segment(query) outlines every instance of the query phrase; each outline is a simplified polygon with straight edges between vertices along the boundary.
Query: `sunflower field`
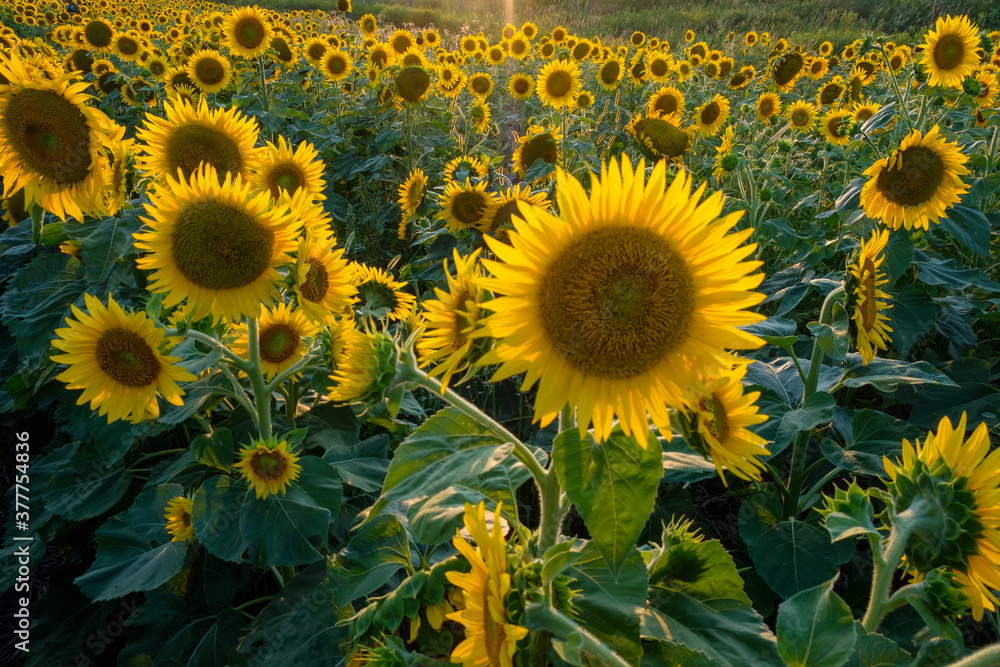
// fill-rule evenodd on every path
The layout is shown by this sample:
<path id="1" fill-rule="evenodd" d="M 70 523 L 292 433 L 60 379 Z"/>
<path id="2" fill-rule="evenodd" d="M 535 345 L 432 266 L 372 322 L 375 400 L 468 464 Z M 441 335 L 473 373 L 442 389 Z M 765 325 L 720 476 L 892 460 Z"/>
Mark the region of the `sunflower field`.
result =
<path id="1" fill-rule="evenodd" d="M 582 37 L 560 26 L 506 25 L 496 34 L 397 28 L 342 1 L 331 14 L 204 2 L 0 0 L 0 420 L 3 424 L 3 654 L 5 665 L 248 666 L 349 665 L 811 667 L 1000 665 L 1000 358 L 1000 64 L 1000 32 L 965 15 L 932 17 L 906 43 L 864 33 L 851 43 L 795 43 L 770 33 L 686 34 L 675 42 L 642 33 Z"/>

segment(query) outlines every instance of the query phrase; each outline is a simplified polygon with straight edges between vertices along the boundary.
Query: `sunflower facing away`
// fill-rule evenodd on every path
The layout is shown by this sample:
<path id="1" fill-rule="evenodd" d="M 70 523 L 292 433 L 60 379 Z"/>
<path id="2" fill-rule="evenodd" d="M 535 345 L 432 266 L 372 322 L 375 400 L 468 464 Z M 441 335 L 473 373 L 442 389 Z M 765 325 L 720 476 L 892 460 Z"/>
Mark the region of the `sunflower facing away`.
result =
<path id="1" fill-rule="evenodd" d="M 950 88 L 961 88 L 963 79 L 975 70 L 979 63 L 979 57 L 977 53 L 981 43 L 977 27 L 965 16 L 953 18 L 949 15 L 947 18 L 939 17 L 934 30 L 925 35 L 925 43 L 921 45 L 922 55 L 921 64 L 927 73 L 929 85 Z"/>
<path id="2" fill-rule="evenodd" d="M 265 499 L 270 495 L 279 495 L 284 494 L 289 483 L 298 479 L 302 467 L 296 462 L 300 459 L 289 451 L 287 441 L 271 439 L 251 440 L 251 446 L 241 450 L 242 459 L 234 467 L 255 492 L 257 499 Z"/>
<path id="3" fill-rule="evenodd" d="M 729 234 L 742 212 L 720 217 L 723 196 L 718 192 L 699 204 L 704 185 L 692 196 L 689 177 L 681 171 L 666 189 L 666 162 L 660 161 L 644 184 L 645 162 L 641 159 L 634 170 L 627 158 L 604 165 L 600 179 L 594 178 L 590 198 L 576 179 L 559 171 L 556 190 L 562 219 L 525 206 L 515 218 L 510 247 L 487 236 L 487 242 L 500 261 L 483 261 L 492 276 L 482 284 L 500 297 L 483 305 L 494 313 L 484 322 L 489 334 L 500 341 L 483 363 L 501 363 L 494 380 L 525 372 L 524 388 L 539 382 L 534 418 L 548 425 L 566 404 L 576 407 L 581 430 L 592 423 L 599 442 L 608 438 L 616 415 L 625 433 L 638 433 L 640 443 L 646 443 L 647 412 L 664 432 L 670 427 L 667 405 L 681 405 L 683 389 L 695 375 L 731 363 L 725 349 L 756 349 L 761 340 L 736 328 L 763 319 L 748 310 L 764 298 L 754 290 L 764 276 L 755 272 L 760 262 L 742 262 L 757 246 L 743 244 L 753 229 Z"/>
<path id="4" fill-rule="evenodd" d="M 317 335 L 318 327 L 308 319 L 302 309 L 292 309 L 288 303 L 281 303 L 273 307 L 264 307 L 258 322 L 258 341 L 262 372 L 269 381 L 302 359 L 308 350 L 304 339 Z M 236 328 L 237 339 L 230 345 L 233 352 L 245 359 L 249 359 L 249 334 L 247 322 L 242 322 Z"/>
<path id="5" fill-rule="evenodd" d="M 471 566 L 470 573 L 446 572 L 447 580 L 462 591 L 465 607 L 447 616 L 465 627 L 465 638 L 452 652 L 451 661 L 466 667 L 512 667 L 518 641 L 527 636 L 528 629 L 508 622 L 505 599 L 511 589 L 511 578 L 507 570 L 506 546 L 500 518 L 503 503 L 498 503 L 493 516 L 492 533 L 487 525 L 485 501 L 474 507 L 467 502 L 465 506 L 464 523 L 476 546 L 474 547 L 457 531 L 452 543 Z"/>
<path id="6" fill-rule="evenodd" d="M 956 142 L 948 142 L 939 132 L 938 126 L 934 126 L 925 136 L 918 130 L 912 131 L 888 158 L 876 162 L 863 173 L 869 178 L 861 191 L 861 204 L 868 218 L 878 219 L 893 229 L 927 229 L 930 222 L 938 223 L 948 207 L 960 201 L 960 195 L 969 190 L 960 177 L 971 173 L 965 166 L 968 158 L 961 153 Z"/>
<path id="7" fill-rule="evenodd" d="M 194 320 L 200 319 L 211 313 L 216 321 L 224 316 L 235 322 L 243 315 L 257 316 L 263 302 L 271 302 L 277 297 L 278 267 L 291 262 L 289 254 L 295 247 L 301 219 L 286 207 L 270 207 L 270 195 L 266 192 L 251 196 L 252 186 L 238 176 L 234 179 L 227 175 L 221 185 L 214 169 L 205 166 L 189 180 L 166 179 L 166 187 L 158 188 L 146 208 L 151 218 L 142 218 L 151 230 L 136 235 L 136 247 L 150 253 L 136 261 L 139 268 L 153 271 L 149 289 L 154 292 L 167 292 L 163 306 L 170 307 L 184 300 L 194 307 Z"/>
<path id="8" fill-rule="evenodd" d="M 935 433 L 929 433 L 922 445 L 919 440 L 912 444 L 904 438 L 901 460 L 894 463 L 883 457 L 885 470 L 892 481 L 889 485 L 898 512 L 923 499 L 918 494 L 931 493 L 930 502 L 944 512 L 944 529 L 936 531 L 918 528 L 909 539 L 905 552 L 906 567 L 919 582 L 930 569 L 946 567 L 961 587 L 971 607 L 973 617 L 978 621 L 982 620 L 985 609 L 994 610 L 1000 602 L 995 591 L 1000 590 L 1000 450 L 991 450 L 989 433 L 985 423 L 981 423 L 964 443 L 968 416 L 963 412 L 958 424 L 953 427 L 948 417 L 942 418 Z"/>
<path id="9" fill-rule="evenodd" d="M 886 323 L 889 319 L 884 311 L 892 307 L 887 301 L 890 297 L 879 288 L 889 281 L 879 269 L 884 260 L 883 252 L 889 238 L 889 231 L 884 229 L 880 231 L 873 231 L 871 239 L 863 243 L 857 262 L 848 267 L 850 273 L 857 282 L 855 294 L 855 307 L 852 319 L 855 323 L 857 347 L 862 356 L 863 365 L 867 365 L 875 356 L 876 350 L 887 350 L 888 335 L 893 331 Z"/>
<path id="10" fill-rule="evenodd" d="M 87 82 L 72 82 L 73 74 L 52 81 L 36 70 L 29 71 L 16 57 L 9 60 L 0 58 L 0 81 L 4 82 L 0 96 L 0 172 L 3 176 L 3 197 L 9 197 L 23 188 L 26 204 L 35 203 L 64 220 L 67 215 L 82 221 L 85 215 L 102 212 L 102 189 L 106 183 L 108 163 L 104 150 L 105 142 L 118 141 L 124 132 L 102 112 L 88 106 Z"/>
<path id="11" fill-rule="evenodd" d="M 176 496 L 167 503 L 165 515 L 167 532 L 172 536 L 172 541 L 187 541 L 194 536 L 192 521 L 193 500 L 183 496 Z"/>
<path id="12" fill-rule="evenodd" d="M 54 362 L 70 365 L 56 378 L 66 383 L 69 390 L 83 389 L 77 405 L 90 401 L 90 409 L 98 409 L 101 416 L 107 415 L 108 423 L 120 419 L 136 422 L 159 416 L 157 394 L 173 405 L 181 405 L 183 393 L 177 383 L 197 379 L 184 369 L 174 364 L 180 359 L 163 355 L 159 349 L 165 333 L 144 312 L 126 313 L 112 297 L 106 307 L 94 296 L 87 294 L 85 299 L 88 315 L 72 305 L 74 319 L 66 318 L 67 328 L 56 329 L 52 345 L 63 353 L 51 356 Z"/>

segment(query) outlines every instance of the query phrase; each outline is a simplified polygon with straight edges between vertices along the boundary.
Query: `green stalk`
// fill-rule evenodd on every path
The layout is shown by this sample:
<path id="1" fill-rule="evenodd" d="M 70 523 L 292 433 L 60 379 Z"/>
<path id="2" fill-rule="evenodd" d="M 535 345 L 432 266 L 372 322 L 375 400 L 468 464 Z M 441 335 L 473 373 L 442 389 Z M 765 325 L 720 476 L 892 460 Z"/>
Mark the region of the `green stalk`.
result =
<path id="1" fill-rule="evenodd" d="M 890 600 L 888 594 L 895 572 L 901 561 L 910 535 L 913 531 L 920 507 L 920 500 L 909 508 L 894 518 L 891 532 L 881 553 L 877 550 L 873 550 L 873 577 L 869 605 L 862 621 L 866 633 L 873 633 L 890 609 Z"/>
<path id="2" fill-rule="evenodd" d="M 959 104 L 965 95 L 964 89 L 955 101 L 953 105 L 950 106 L 942 117 L 935 125 L 942 125 L 947 118 L 950 114 Z"/>
<path id="3" fill-rule="evenodd" d="M 259 420 L 257 412 L 242 385 L 229 368 L 227 364 L 224 363 L 219 365 L 220 369 L 230 382 L 234 389 L 233 396 L 237 401 L 249 414 L 255 425 L 259 427 Z"/>
<path id="4" fill-rule="evenodd" d="M 29 206 L 29 210 L 31 219 L 31 223 L 33 242 L 36 246 L 41 245 L 41 241 L 44 215 L 44 209 L 34 201 Z"/>
<path id="5" fill-rule="evenodd" d="M 915 128 L 911 122 L 904 106 L 905 103 L 894 73 L 887 66 L 887 72 L 898 101 L 901 115 L 903 116 L 904 120 L 911 131 Z M 887 65 L 890 60 L 884 46 L 879 42 L 879 48 Z"/>
<path id="6" fill-rule="evenodd" d="M 258 419 L 258 425 L 259 435 L 262 439 L 271 437 L 272 431 L 270 409 L 270 393 L 267 392 L 262 371 L 259 344 L 258 322 L 256 318 L 248 317 L 249 368 L 247 372 L 252 386 Z"/>
<path id="7" fill-rule="evenodd" d="M 547 605 L 539 603 L 529 603 L 527 612 L 529 616 L 537 618 L 549 630 L 565 642 L 571 635 L 577 635 L 581 639 L 582 649 L 596 658 L 596 663 L 606 666 L 630 667 L 628 663 L 620 656 L 596 637 L 561 612 Z"/>
<path id="8" fill-rule="evenodd" d="M 798 504 L 797 511 L 801 512 L 812 497 L 821 491 L 822 488 L 842 472 L 840 468 L 835 468 L 812 487 L 806 494 L 802 496 Z"/>
<path id="9" fill-rule="evenodd" d="M 952 663 L 951 667 L 994 667 L 1000 663 L 1000 643 L 983 648 L 957 662 Z"/>

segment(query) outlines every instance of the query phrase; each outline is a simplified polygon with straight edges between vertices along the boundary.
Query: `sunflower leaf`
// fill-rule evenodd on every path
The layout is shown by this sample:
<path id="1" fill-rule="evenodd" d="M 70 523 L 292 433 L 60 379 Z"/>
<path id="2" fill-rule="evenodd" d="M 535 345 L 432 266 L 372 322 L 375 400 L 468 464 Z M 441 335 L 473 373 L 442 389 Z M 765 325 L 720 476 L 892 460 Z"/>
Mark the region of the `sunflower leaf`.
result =
<path id="1" fill-rule="evenodd" d="M 833 591 L 834 578 L 827 582 L 803 591 L 781 604 L 779 608 L 777 624 L 778 648 L 782 658 L 789 667 L 840 667 L 848 661 L 857 643 L 857 631 L 849 607 Z"/>

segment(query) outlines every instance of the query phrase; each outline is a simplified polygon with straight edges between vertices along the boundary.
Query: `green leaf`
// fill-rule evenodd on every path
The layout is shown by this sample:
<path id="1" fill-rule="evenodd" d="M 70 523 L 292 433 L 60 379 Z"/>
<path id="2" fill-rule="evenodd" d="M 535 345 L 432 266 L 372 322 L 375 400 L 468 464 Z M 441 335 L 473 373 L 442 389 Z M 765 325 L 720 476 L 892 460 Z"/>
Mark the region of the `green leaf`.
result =
<path id="1" fill-rule="evenodd" d="M 846 663 L 854 651 L 857 640 L 857 631 L 849 608 L 843 600 L 832 591 L 835 578 L 828 582 L 802 591 L 779 606 L 777 625 L 778 649 L 782 658 L 789 667 L 840 667 Z"/>
<path id="2" fill-rule="evenodd" d="M 917 268 L 917 279 L 926 284 L 943 286 L 953 290 L 959 290 L 974 286 L 994 292 L 1000 291 L 1000 284 L 990 279 L 981 269 L 959 269 L 956 265 L 954 260 L 947 260 L 931 257 L 921 251 L 914 251 L 913 265 Z"/>
<path id="3" fill-rule="evenodd" d="M 85 224 L 67 221 L 63 226 L 63 230 L 69 237 L 81 243 L 83 264 L 86 268 L 88 281 L 92 284 L 102 283 L 108 278 L 118 261 L 131 252 L 134 243 L 133 234 L 139 230 L 142 224 L 139 218 L 139 209 L 131 209 L 113 217 L 107 217 L 98 222 L 89 222 Z"/>
<path id="4" fill-rule="evenodd" d="M 205 465 L 227 472 L 232 470 L 235 457 L 235 445 L 233 441 L 232 433 L 227 427 L 215 428 L 211 433 L 199 435 L 190 443 L 196 460 Z"/>
<path id="5" fill-rule="evenodd" d="M 901 451 L 901 443 L 904 438 L 911 440 L 922 437 L 923 432 L 911 424 L 880 411 L 865 409 L 853 413 L 837 408 L 834 413 L 833 425 L 844 437 L 847 443 L 843 448 L 825 438 L 821 446 L 822 454 L 832 463 L 843 469 L 859 474 L 885 477 L 882 456 L 898 457 Z"/>
<path id="6" fill-rule="evenodd" d="M 389 437 L 385 434 L 380 434 L 354 444 L 335 444 L 330 446 L 323 458 L 334 466 L 345 483 L 366 492 L 375 493 L 381 491 L 389 466 Z M 310 440 L 307 435 L 306 442 Z"/>
<path id="7" fill-rule="evenodd" d="M 925 429 L 936 429 L 941 419 L 947 415 L 954 425 L 965 411 L 969 424 L 975 424 L 982 419 L 984 412 L 995 409 L 1000 403 L 1000 391 L 991 377 L 990 364 L 987 360 L 969 357 L 955 360 L 945 367 L 945 371 L 951 382 L 951 386 L 932 386 L 923 388 L 917 396 L 910 414 L 910 423 Z"/>
<path id="8" fill-rule="evenodd" d="M 415 540 L 423 544 L 438 545 L 445 543 L 454 537 L 456 529 L 463 525 L 465 504 L 477 505 L 485 500 L 487 508 L 495 507 L 497 503 L 478 490 L 466 487 L 449 487 L 428 498 L 420 501 L 411 506 L 407 511 L 408 527 Z"/>
<path id="9" fill-rule="evenodd" d="M 673 483 L 687 483 L 699 481 L 713 477 L 717 474 L 714 464 L 703 455 L 692 450 L 682 436 L 675 436 L 671 439 L 658 438 L 663 452 L 663 464 L 664 471 L 662 481 Z"/>
<path id="10" fill-rule="evenodd" d="M 947 215 L 939 220 L 941 227 L 946 230 L 961 244 L 979 254 L 987 257 L 991 256 L 990 249 L 990 237 L 991 229 L 990 222 L 981 211 L 963 206 L 956 205 L 947 210 Z"/>
<path id="11" fill-rule="evenodd" d="M 89 445 L 76 452 L 66 465 L 55 472 L 43 488 L 42 496 L 47 508 L 63 518 L 74 520 L 88 519 L 102 514 L 113 507 L 127 491 L 132 478 L 131 471 L 123 465 L 106 465 L 96 445 Z"/>
<path id="12" fill-rule="evenodd" d="M 834 302 L 832 312 L 833 320 L 831 324 L 824 324 L 817 322 L 809 323 L 808 327 L 815 337 L 821 348 L 828 357 L 838 360 L 843 360 L 850 349 L 849 323 L 850 319 L 848 314 L 840 302 Z"/>
<path id="13" fill-rule="evenodd" d="M 607 560 L 612 571 L 617 573 L 632 549 L 653 508 L 659 481 L 663 474 L 662 451 L 656 438 L 650 435 L 644 449 L 636 440 L 616 427 L 607 441 L 598 444 L 589 433 L 581 440 L 579 429 L 569 429 L 557 435 L 553 444 L 553 461 L 562 487 L 582 515 L 594 542 Z"/>
<path id="14" fill-rule="evenodd" d="M 611 571 L 596 544 L 588 541 L 581 551 L 580 559 L 572 566 L 564 570 L 566 575 L 575 579 L 572 588 L 580 591 L 580 595 L 573 598 L 575 619 L 633 665 L 641 658 L 639 611 L 645 607 L 648 587 L 646 569 L 643 559 L 637 550 L 633 548 L 616 574 Z"/>
<path id="15" fill-rule="evenodd" d="M 750 605 L 750 600 L 744 592 L 744 582 L 737 572 L 733 559 L 718 540 L 697 541 L 682 540 L 666 549 L 648 565 L 650 585 L 677 591 L 699 600 L 709 600 L 726 598 L 737 600 Z"/>
<path id="16" fill-rule="evenodd" d="M 855 626 L 857 630 L 857 643 L 854 652 L 847 663 L 847 667 L 889 667 L 897 665 L 905 665 L 909 663 L 912 656 L 891 640 L 879 634 L 866 634 L 859 621 L 855 621 Z"/>
<path id="17" fill-rule="evenodd" d="M 846 362 L 846 374 L 843 382 L 844 386 L 854 388 L 870 385 L 883 392 L 893 392 L 898 386 L 926 384 L 949 386 L 957 386 L 950 378 L 926 361 L 910 363 L 896 360 L 877 358 L 863 366 L 861 354 L 848 354 Z"/>
<path id="18" fill-rule="evenodd" d="M 757 492 L 745 501 L 739 512 L 739 530 L 757 570 L 771 588 L 783 598 L 787 599 L 800 592 L 830 579 L 838 570 L 840 565 L 853 557 L 854 547 L 834 548 L 828 531 L 809 523 L 795 519 L 781 520 L 781 505 L 775 496 Z"/>
<path id="19" fill-rule="evenodd" d="M 682 665 L 686 667 L 724 667 L 724 664 L 710 658 L 704 652 L 693 649 L 681 643 L 658 640 L 645 643 L 643 647 L 644 651 L 640 667 L 661 667 L 665 665 Z"/>
<path id="20" fill-rule="evenodd" d="M 819 390 L 810 395 L 804 402 L 800 408 L 785 413 L 778 427 L 771 450 L 772 455 L 779 453 L 785 449 L 800 432 L 810 432 L 816 427 L 831 421 L 836 402 L 831 394 Z"/>
<path id="21" fill-rule="evenodd" d="M 240 562 L 246 549 L 239 527 L 239 520 L 244 503 L 248 497 L 248 485 L 227 475 L 217 475 L 206 480 L 196 492 L 193 498 L 192 523 L 199 542 L 212 554 L 223 560 L 234 562 Z"/>
<path id="22" fill-rule="evenodd" d="M 367 596 L 385 584 L 401 568 L 411 566 L 409 540 L 406 532 L 398 518 L 389 514 L 381 514 L 361 526 L 346 548 L 329 560 L 328 575 L 333 586 L 334 598 L 338 605 L 345 606 L 357 599 Z"/>
<path id="23" fill-rule="evenodd" d="M 183 487 L 169 483 L 142 492 L 128 511 L 115 515 L 96 531 L 97 553 L 94 563 L 87 572 L 76 579 L 76 584 L 93 600 L 107 600 L 137 591 L 150 591 L 167 582 L 182 569 L 188 546 L 187 542 L 173 542 L 166 530 L 164 511 L 169 500 L 183 494 Z"/>
<path id="24" fill-rule="evenodd" d="M 934 637 L 920 643 L 917 655 L 907 667 L 939 667 L 943 665 L 950 665 L 969 655 L 970 651 L 962 645 L 950 640 Z"/>
<path id="25" fill-rule="evenodd" d="M 937 312 L 937 305 L 932 301 L 925 288 L 916 283 L 904 286 L 899 292 L 892 295 L 890 302 L 893 306 L 887 312 L 892 330 L 891 335 L 894 347 L 901 357 L 906 357 L 915 344 L 933 330 Z"/>

